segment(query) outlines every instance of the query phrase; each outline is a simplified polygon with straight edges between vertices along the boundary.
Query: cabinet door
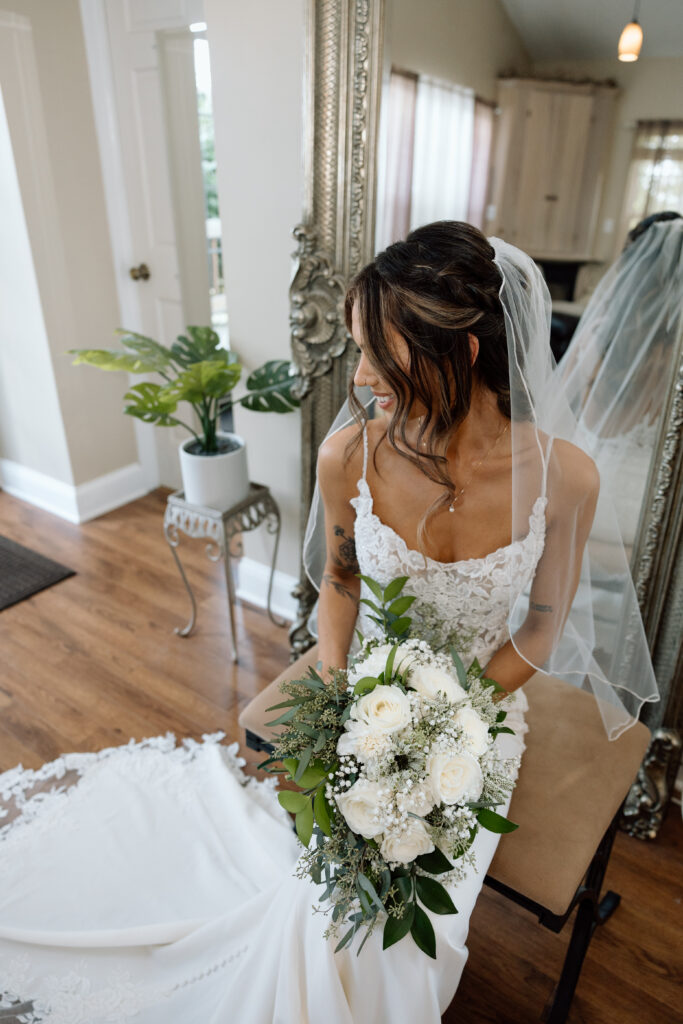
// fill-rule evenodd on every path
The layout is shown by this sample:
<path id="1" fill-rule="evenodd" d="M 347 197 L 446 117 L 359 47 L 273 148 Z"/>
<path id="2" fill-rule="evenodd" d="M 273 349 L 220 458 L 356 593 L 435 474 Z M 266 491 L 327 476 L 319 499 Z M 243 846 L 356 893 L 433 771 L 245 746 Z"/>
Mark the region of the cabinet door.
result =
<path id="1" fill-rule="evenodd" d="M 573 251 L 576 221 L 593 108 L 593 95 L 531 87 L 528 91 L 522 137 L 523 148 L 515 226 L 515 242 L 532 252 L 541 254 L 566 253 Z"/>

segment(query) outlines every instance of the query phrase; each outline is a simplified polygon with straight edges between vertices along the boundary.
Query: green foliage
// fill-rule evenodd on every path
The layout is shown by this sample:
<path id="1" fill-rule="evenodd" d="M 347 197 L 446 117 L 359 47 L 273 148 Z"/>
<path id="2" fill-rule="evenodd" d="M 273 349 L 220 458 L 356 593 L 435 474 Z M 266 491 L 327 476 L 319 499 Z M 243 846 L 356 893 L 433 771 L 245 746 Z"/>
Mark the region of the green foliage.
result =
<path id="1" fill-rule="evenodd" d="M 515 831 L 519 826 L 489 808 L 480 808 L 477 813 L 477 819 L 480 825 L 490 831 L 499 834 L 509 833 Z"/>
<path id="2" fill-rule="evenodd" d="M 138 374 L 157 373 L 163 378 L 164 384 L 146 382 L 134 386 L 126 392 L 124 412 L 154 425 L 165 427 L 180 425 L 189 430 L 200 444 L 200 452 L 209 453 L 218 451 L 217 432 L 221 401 L 230 396 L 241 378 L 242 367 L 235 353 L 221 347 L 219 337 L 210 326 L 187 326 L 187 335 L 181 335 L 169 348 L 150 338 L 130 331 L 118 330 L 123 350 L 85 349 L 70 349 L 74 365 L 81 363 L 109 371 L 121 371 Z M 241 404 L 253 411 L 286 413 L 300 405 L 295 393 L 299 378 L 292 372 L 292 364 L 285 360 L 270 360 L 248 376 L 245 395 L 232 399 L 232 404 Z M 200 425 L 197 430 L 172 415 L 180 402 L 187 402 L 193 407 Z"/>

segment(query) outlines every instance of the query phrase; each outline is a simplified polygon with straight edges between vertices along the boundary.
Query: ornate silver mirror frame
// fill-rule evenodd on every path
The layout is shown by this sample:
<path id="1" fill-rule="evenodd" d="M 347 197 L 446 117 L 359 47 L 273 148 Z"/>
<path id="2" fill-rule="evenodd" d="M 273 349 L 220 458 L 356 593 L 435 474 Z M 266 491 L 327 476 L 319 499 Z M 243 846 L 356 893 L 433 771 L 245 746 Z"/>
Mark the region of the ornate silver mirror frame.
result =
<path id="1" fill-rule="evenodd" d="M 385 0 L 307 0 L 307 57 L 305 92 L 305 206 L 302 223 L 294 229 L 296 267 L 290 290 L 290 313 L 293 357 L 301 373 L 302 455 L 301 519 L 303 535 L 315 484 L 317 449 L 344 400 L 353 359 L 343 317 L 345 283 L 374 255 L 376 167 L 380 97 L 382 80 Z M 683 703 L 683 538 L 683 341 L 681 337 L 647 488 L 632 567 L 662 697 L 660 704 L 646 706 L 643 718 L 653 731 L 653 741 L 629 797 L 623 823 L 627 831 L 642 838 L 654 838 L 663 819 L 680 759 Z M 293 657 L 305 651 L 313 641 L 306 624 L 317 595 L 303 569 L 297 589 L 298 615 L 290 633 Z"/>
<path id="2" fill-rule="evenodd" d="M 374 256 L 376 162 L 382 62 L 384 0 L 308 0 L 305 87 L 305 205 L 303 222 L 293 230 L 298 246 L 295 256 L 297 262 L 290 290 L 290 316 L 293 357 L 301 373 L 302 461 L 301 521 L 304 530 L 315 485 L 317 450 L 347 394 L 347 384 L 354 360 L 344 321 L 344 298 L 347 281 Z M 289 635 L 294 656 L 304 652 L 313 642 L 306 624 L 317 595 L 302 567 L 300 582 L 295 592 L 299 612 Z"/>

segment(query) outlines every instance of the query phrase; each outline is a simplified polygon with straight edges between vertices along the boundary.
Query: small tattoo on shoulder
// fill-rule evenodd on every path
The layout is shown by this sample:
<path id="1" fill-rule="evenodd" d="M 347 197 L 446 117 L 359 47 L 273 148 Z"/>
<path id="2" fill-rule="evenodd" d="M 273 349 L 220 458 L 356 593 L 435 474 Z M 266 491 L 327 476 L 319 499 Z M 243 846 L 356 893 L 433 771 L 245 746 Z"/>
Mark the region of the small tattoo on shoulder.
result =
<path id="1" fill-rule="evenodd" d="M 530 600 L 529 608 L 535 611 L 547 613 L 553 611 L 553 606 L 551 605 L 538 603 Z"/>

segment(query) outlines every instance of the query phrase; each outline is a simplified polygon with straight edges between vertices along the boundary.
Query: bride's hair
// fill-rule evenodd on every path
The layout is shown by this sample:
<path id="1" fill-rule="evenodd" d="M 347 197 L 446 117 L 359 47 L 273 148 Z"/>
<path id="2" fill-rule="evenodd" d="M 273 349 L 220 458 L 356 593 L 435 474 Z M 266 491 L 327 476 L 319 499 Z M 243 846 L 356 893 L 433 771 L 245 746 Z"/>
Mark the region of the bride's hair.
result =
<path id="1" fill-rule="evenodd" d="M 502 279 L 494 260 L 494 250 L 480 230 L 465 222 L 439 221 L 411 231 L 405 240 L 390 245 L 352 279 L 346 292 L 345 311 L 346 326 L 351 333 L 352 311 L 355 305 L 366 355 L 390 387 L 396 401 L 385 439 L 399 454 L 418 466 L 429 478 L 443 485 L 445 493 L 426 511 L 417 533 L 422 549 L 427 520 L 438 508 L 450 504 L 455 492 L 445 454 L 451 436 L 469 412 L 473 389 L 478 383 L 495 395 L 499 412 L 510 419 L 510 386 L 504 314 L 499 295 Z M 408 342 L 409 364 L 404 370 L 394 357 L 387 329 L 392 328 Z M 426 408 L 415 445 L 405 436 L 409 413 L 417 400 Z M 363 428 L 367 415 L 355 396 L 351 380 L 349 402 L 358 424 Z M 472 365 L 469 333 L 479 340 L 479 353 Z M 351 441 L 349 454 L 357 447 L 360 434 Z"/>

